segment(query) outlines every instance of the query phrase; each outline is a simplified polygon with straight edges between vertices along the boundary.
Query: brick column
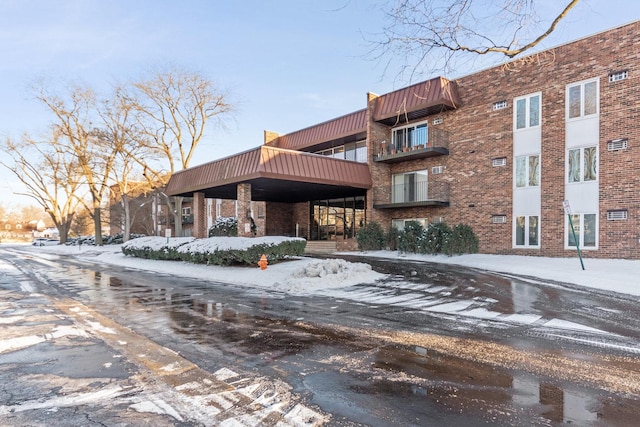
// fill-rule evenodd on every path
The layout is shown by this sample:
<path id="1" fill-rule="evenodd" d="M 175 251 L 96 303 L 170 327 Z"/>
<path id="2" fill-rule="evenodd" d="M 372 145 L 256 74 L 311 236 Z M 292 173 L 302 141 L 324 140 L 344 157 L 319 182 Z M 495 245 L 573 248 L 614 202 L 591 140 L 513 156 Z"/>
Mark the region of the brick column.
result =
<path id="1" fill-rule="evenodd" d="M 194 218 L 193 227 L 193 237 L 198 238 L 204 238 L 208 237 L 207 227 L 206 226 L 205 203 L 205 198 L 204 193 L 198 192 L 193 193 L 193 206 L 192 206 Z"/>
<path id="2" fill-rule="evenodd" d="M 250 215 L 251 217 L 251 184 L 247 183 L 241 183 L 237 185 L 237 203 L 238 225 L 238 236 L 247 237 L 252 237 Z"/>

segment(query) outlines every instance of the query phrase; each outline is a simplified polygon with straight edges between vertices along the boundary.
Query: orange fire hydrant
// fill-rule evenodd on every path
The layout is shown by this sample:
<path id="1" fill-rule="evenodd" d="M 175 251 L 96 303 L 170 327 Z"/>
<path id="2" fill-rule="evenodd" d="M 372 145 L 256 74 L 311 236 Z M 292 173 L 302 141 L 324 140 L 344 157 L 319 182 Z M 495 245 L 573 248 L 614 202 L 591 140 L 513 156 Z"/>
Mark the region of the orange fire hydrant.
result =
<path id="1" fill-rule="evenodd" d="M 264 253 L 261 257 L 259 262 L 257 263 L 261 270 L 265 270 L 267 267 L 268 263 L 267 258 L 265 254 Z"/>

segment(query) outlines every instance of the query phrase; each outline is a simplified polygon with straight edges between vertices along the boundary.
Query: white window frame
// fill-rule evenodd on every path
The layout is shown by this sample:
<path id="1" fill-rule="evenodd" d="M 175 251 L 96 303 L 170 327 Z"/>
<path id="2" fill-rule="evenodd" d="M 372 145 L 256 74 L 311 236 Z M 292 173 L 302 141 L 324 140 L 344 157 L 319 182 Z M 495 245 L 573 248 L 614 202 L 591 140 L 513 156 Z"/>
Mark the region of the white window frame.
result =
<path id="1" fill-rule="evenodd" d="M 426 132 L 425 139 L 422 143 L 425 147 L 429 145 L 429 133 L 428 120 L 424 120 L 426 121 L 417 122 L 410 124 L 396 127 L 392 129 L 392 144 L 397 150 L 402 151 L 402 147 L 408 147 L 410 148 L 415 146 L 420 145 L 421 142 L 407 141 L 407 137 L 408 133 L 406 130 L 413 129 L 414 133 L 419 128 L 424 127 Z M 398 141 L 398 131 L 404 130 L 402 137 L 402 141 Z"/>
<path id="2" fill-rule="evenodd" d="M 514 159 L 513 171 L 514 175 L 513 185 L 515 189 L 528 188 L 533 188 L 540 187 L 541 183 L 541 157 L 539 153 L 533 153 L 520 156 L 516 156 Z M 538 181 L 537 185 L 530 185 L 530 157 L 537 157 L 538 159 L 537 171 Z M 518 158 L 525 158 L 525 185 L 521 186 L 518 186 L 517 178 L 518 178 L 517 172 L 518 172 Z"/>
<path id="3" fill-rule="evenodd" d="M 597 145 L 587 145 L 589 146 L 575 147 L 567 149 L 566 154 L 566 163 L 565 182 L 569 185 L 573 185 L 585 183 L 597 183 L 599 180 L 599 156 L 600 158 L 599 150 Z M 584 153 L 585 149 L 589 149 L 591 148 L 595 148 L 596 158 L 596 164 L 595 179 L 591 180 L 584 180 Z M 578 161 L 579 167 L 578 176 L 579 174 L 579 180 L 575 181 L 570 181 L 570 167 L 569 163 L 570 159 L 570 152 L 579 150 L 579 157 Z"/>
<path id="4" fill-rule="evenodd" d="M 540 127 L 542 118 L 541 114 L 542 112 L 542 96 L 541 92 L 534 93 L 514 98 L 513 103 L 513 128 L 514 132 L 521 131 L 528 129 Z M 531 124 L 532 116 L 531 99 L 536 97 L 538 98 L 537 123 L 533 125 Z M 518 109 L 519 105 L 525 105 L 525 125 L 522 127 L 518 127 Z M 524 104 L 520 103 L 524 100 Z"/>
<path id="5" fill-rule="evenodd" d="M 574 121 L 599 115 L 600 101 L 599 79 L 596 78 L 573 83 L 566 85 L 565 106 L 566 104 L 565 113 L 565 117 L 567 121 Z M 585 114 L 585 86 L 592 83 L 595 83 L 596 90 L 595 111 L 587 114 Z M 574 117 L 570 117 L 571 111 L 571 102 L 570 104 L 571 88 L 580 87 L 580 114 Z"/>
<path id="6" fill-rule="evenodd" d="M 513 240 L 512 244 L 514 249 L 539 249 L 541 246 L 541 219 L 539 214 L 532 215 L 520 214 L 514 214 L 513 221 Z M 534 245 L 530 244 L 530 218 L 537 217 L 537 222 L 536 224 L 537 228 L 537 244 Z M 517 244 L 517 233 L 518 227 L 517 222 L 520 217 L 524 217 L 524 244 L 520 245 Z"/>
<path id="7" fill-rule="evenodd" d="M 579 222 L 577 223 L 573 219 L 574 228 L 576 228 L 576 232 L 579 243 L 580 250 L 597 250 L 599 245 L 599 216 L 597 212 L 589 212 L 581 213 L 573 212 L 571 216 L 579 216 Z M 585 229 L 584 224 L 584 219 L 585 215 L 594 215 L 595 219 L 595 246 L 584 246 L 584 233 Z M 566 250 L 577 250 L 576 246 L 569 244 L 570 236 L 572 233 L 567 215 L 565 215 L 565 237 L 564 242 Z"/>

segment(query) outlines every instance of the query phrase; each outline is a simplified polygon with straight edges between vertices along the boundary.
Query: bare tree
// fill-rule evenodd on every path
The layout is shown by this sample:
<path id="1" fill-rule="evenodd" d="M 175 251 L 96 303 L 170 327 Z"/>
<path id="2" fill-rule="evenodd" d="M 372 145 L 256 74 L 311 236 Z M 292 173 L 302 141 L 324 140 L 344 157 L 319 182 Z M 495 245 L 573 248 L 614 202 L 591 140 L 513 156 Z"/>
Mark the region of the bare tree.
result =
<path id="1" fill-rule="evenodd" d="M 155 188 L 164 188 L 171 174 L 177 171 L 188 168 L 197 147 L 204 135 L 207 126 L 215 122 L 224 127 L 224 120 L 233 109 L 228 100 L 228 95 L 222 91 L 210 80 L 198 73 L 174 67 L 170 67 L 157 73 L 152 78 L 132 83 L 131 98 L 135 103 L 140 124 L 145 136 L 143 141 L 148 152 L 154 153 L 162 159 L 163 165 L 157 165 L 147 162 L 140 162 L 144 169 L 144 175 Z M 182 197 L 170 197 L 160 192 L 175 220 L 175 235 L 179 237 L 182 233 Z"/>
<path id="2" fill-rule="evenodd" d="M 108 190 L 110 173 L 114 165 L 116 156 L 122 148 L 111 139 L 109 133 L 95 126 L 92 120 L 96 120 L 96 95 L 90 88 L 79 86 L 70 87 L 66 98 L 49 92 L 41 85 L 37 90 L 37 98 L 44 103 L 57 118 L 57 122 L 54 126 L 61 135 L 57 142 L 62 150 L 73 155 L 76 159 L 76 163 L 91 196 L 91 206 L 86 207 L 91 210 L 94 223 L 95 239 L 96 245 L 102 246 L 102 223 L 101 208 L 104 196 Z"/>
<path id="3" fill-rule="evenodd" d="M 404 62 L 401 73 L 409 70 L 412 75 L 424 71 L 447 70 L 453 57 L 463 54 L 484 55 L 493 53 L 512 58 L 529 51 L 551 34 L 580 0 L 563 0 L 556 3 L 546 1 L 544 15 L 536 9 L 537 1 L 529 0 L 391 0 L 385 7 L 389 23 L 383 30 L 381 39 L 374 42 L 374 55 L 379 58 L 390 56 L 394 62 L 401 58 Z"/>
<path id="4" fill-rule="evenodd" d="M 25 187 L 25 192 L 15 193 L 30 197 L 49 215 L 60 235 L 60 242 L 65 244 L 75 214 L 81 206 L 81 189 L 84 183 L 75 158 L 62 150 L 57 142 L 59 134 L 54 133 L 50 141 L 42 142 L 35 141 L 25 135 L 20 143 L 7 139 L 0 147 L 11 161 L 5 160 L 0 160 L 0 164 L 13 173 Z"/>
<path id="5" fill-rule="evenodd" d="M 103 102 L 99 112 L 109 138 L 114 146 L 120 147 L 116 154 L 114 166 L 110 170 L 113 183 L 110 189 L 112 202 L 118 204 L 120 209 L 116 210 L 112 209 L 111 214 L 116 216 L 111 219 L 120 221 L 123 234 L 123 241 L 129 240 L 132 225 L 136 215 L 141 207 L 131 203 L 132 199 L 143 197 L 146 199 L 138 204 L 147 202 L 146 195 L 152 191 L 152 186 L 143 176 L 141 163 L 150 164 L 152 159 L 156 154 L 152 151 L 145 149 L 144 134 L 138 129 L 134 113 L 135 104 L 128 98 L 126 92 L 120 87 L 116 87 L 112 97 Z"/>

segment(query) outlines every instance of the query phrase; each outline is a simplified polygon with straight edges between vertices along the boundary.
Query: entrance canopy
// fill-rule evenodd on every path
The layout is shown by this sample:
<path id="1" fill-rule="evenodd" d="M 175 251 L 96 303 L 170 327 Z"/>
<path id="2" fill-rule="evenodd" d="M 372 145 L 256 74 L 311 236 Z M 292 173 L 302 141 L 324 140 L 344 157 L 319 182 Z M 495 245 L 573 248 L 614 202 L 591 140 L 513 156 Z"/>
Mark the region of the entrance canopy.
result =
<path id="1" fill-rule="evenodd" d="M 206 198 L 237 199 L 237 184 L 244 183 L 251 183 L 251 201 L 269 201 L 293 203 L 313 200 L 362 195 L 373 185 L 367 164 L 344 160 L 303 152 L 272 147 L 264 145 L 251 150 L 174 173 L 167 184 L 166 193 L 172 196 L 182 196 L 191 197 L 196 192 L 204 193 Z"/>

